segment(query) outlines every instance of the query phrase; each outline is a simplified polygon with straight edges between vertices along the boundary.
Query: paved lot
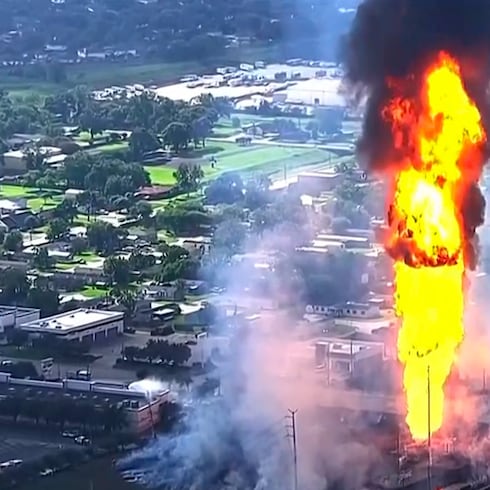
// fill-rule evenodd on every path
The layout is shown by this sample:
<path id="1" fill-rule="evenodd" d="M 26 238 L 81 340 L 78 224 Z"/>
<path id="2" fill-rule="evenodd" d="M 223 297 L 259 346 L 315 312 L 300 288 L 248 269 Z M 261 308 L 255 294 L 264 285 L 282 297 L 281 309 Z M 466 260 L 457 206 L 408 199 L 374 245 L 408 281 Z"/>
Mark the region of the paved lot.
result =
<path id="1" fill-rule="evenodd" d="M 39 433 L 25 429 L 14 430 L 6 429 L 3 425 L 0 429 L 2 436 L 0 439 L 0 462 L 7 461 L 13 459 L 21 459 L 25 461 L 37 459 L 51 453 L 67 447 L 76 447 L 73 441 L 61 438 L 61 436 Z"/>

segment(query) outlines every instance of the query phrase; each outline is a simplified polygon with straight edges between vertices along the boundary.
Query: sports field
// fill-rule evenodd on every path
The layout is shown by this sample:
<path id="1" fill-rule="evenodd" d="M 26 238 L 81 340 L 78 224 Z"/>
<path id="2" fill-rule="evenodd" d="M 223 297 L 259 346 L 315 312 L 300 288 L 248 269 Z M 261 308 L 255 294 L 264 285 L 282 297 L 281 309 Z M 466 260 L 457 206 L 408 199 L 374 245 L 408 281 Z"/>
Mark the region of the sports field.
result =
<path id="1" fill-rule="evenodd" d="M 206 157 L 189 158 L 181 160 L 189 163 L 198 164 L 202 166 L 206 179 L 214 178 L 225 172 L 235 171 L 241 174 L 262 173 L 271 176 L 279 172 L 284 173 L 294 169 L 332 161 L 336 156 L 325 150 L 309 147 L 301 148 L 276 145 L 253 145 L 244 147 L 230 142 L 210 143 Z M 179 163 L 174 162 L 166 165 L 144 167 L 149 173 L 154 184 L 171 185 L 175 183 L 173 174 Z M 211 158 L 215 159 L 214 167 L 211 162 Z"/>

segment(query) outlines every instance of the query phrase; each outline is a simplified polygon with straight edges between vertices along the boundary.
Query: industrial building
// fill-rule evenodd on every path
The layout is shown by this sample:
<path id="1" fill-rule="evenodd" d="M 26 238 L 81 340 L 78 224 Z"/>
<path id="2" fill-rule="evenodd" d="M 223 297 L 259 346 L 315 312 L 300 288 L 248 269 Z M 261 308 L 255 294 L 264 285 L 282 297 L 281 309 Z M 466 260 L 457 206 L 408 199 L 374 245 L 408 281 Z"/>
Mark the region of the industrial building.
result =
<path id="1" fill-rule="evenodd" d="M 112 404 L 117 404 L 125 413 L 129 431 L 138 434 L 143 433 L 159 422 L 160 416 L 160 408 L 163 403 L 170 401 L 170 393 L 167 389 L 154 390 L 150 393 L 128 389 L 124 384 L 92 381 L 73 380 L 69 379 L 57 382 L 12 378 L 10 373 L 0 373 L 0 398 L 5 396 L 36 397 L 62 397 L 91 402 L 95 405 Z"/>
<path id="2" fill-rule="evenodd" d="M 122 312 L 91 309 L 84 309 L 83 308 L 44 318 L 26 322 L 19 325 L 22 330 L 28 332 L 31 338 L 49 335 L 53 335 L 59 338 L 71 341 L 94 342 L 116 336 L 123 333 L 124 325 L 124 313 Z"/>

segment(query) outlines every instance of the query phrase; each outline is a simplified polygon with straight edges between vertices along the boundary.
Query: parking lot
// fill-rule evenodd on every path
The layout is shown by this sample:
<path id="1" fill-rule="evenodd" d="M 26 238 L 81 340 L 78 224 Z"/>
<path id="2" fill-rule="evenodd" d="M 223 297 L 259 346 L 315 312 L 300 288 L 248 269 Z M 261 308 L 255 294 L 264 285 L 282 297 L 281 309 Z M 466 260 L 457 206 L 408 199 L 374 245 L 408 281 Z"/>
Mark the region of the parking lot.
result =
<path id="1" fill-rule="evenodd" d="M 19 459 L 25 461 L 37 459 L 53 452 L 69 447 L 76 447 L 73 441 L 68 439 L 64 439 L 60 436 L 49 434 L 36 433 L 36 431 L 18 428 L 20 430 L 12 429 L 6 429 L 3 425 L 0 429 L 2 434 L 0 441 L 0 463 L 15 459 Z"/>

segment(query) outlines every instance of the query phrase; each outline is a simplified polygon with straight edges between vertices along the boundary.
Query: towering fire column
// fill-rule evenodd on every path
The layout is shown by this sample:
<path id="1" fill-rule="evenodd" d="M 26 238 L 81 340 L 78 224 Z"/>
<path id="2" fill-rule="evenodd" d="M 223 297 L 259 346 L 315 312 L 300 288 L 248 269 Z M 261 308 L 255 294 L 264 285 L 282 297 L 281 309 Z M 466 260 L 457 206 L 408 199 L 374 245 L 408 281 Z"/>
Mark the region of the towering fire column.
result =
<path id="1" fill-rule="evenodd" d="M 412 81 L 390 81 L 394 95 L 383 111 L 383 117 L 390 124 L 395 148 L 402 156 L 403 164 L 395 176 L 389 216 L 390 237 L 385 247 L 395 260 L 395 297 L 396 311 L 401 323 L 398 340 L 398 356 L 404 367 L 403 379 L 407 403 L 407 423 L 415 440 L 423 440 L 441 427 L 443 421 L 444 401 L 444 385 L 453 365 L 457 349 L 464 336 L 463 321 L 464 303 L 463 280 L 465 269 L 464 223 L 460 211 L 466 190 L 465 168 L 485 138 L 478 109 L 465 91 L 457 61 L 441 51 L 431 65 L 424 71 L 420 92 L 414 97 L 407 97 L 407 85 Z M 428 416 L 428 373 L 430 371 L 430 412 Z"/>

